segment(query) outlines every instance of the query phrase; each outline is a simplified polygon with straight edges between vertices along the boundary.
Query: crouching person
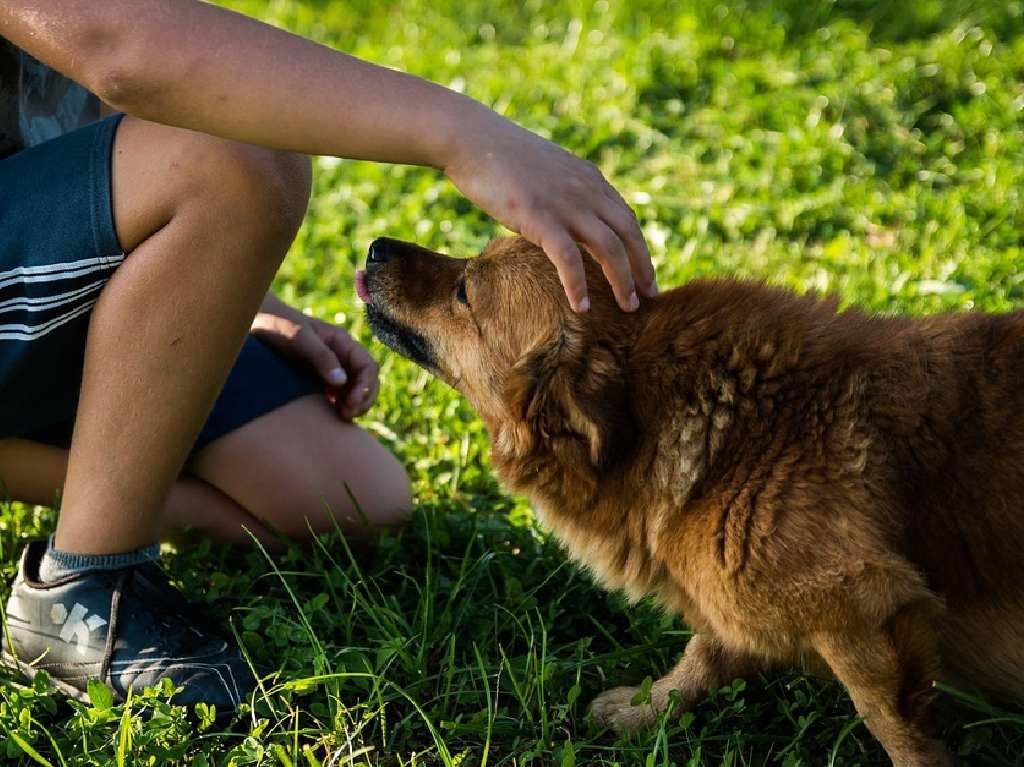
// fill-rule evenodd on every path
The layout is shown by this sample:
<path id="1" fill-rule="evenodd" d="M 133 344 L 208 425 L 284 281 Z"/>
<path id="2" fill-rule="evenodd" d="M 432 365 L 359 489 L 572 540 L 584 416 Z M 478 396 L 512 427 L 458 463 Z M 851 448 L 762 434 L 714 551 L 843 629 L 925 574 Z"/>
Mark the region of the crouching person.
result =
<path id="1" fill-rule="evenodd" d="M 255 681 L 236 644 L 202 625 L 159 567 L 159 539 L 169 529 L 188 527 L 221 541 L 275 543 L 274 530 L 298 539 L 339 525 L 349 534 L 400 523 L 411 509 L 409 483 L 400 463 L 352 420 L 372 406 L 378 390 L 377 365 L 344 330 L 289 309 L 267 290 L 300 225 L 310 193 L 310 153 L 439 167 L 472 199 L 509 226 L 532 236 L 556 259 L 575 307 L 587 308 L 576 240 L 600 254 L 625 308 L 635 305 L 634 289 L 654 290 L 650 263 L 631 212 L 594 168 L 460 95 L 407 75 L 379 68 L 205 3 L 176 0 L 120 0 L 99 4 L 76 0 L 12 0 L 0 12 L 0 480 L 14 499 L 46 504 L 62 493 L 56 534 L 26 547 L 8 605 L 4 657 L 31 675 L 41 668 L 67 694 L 83 698 L 89 679 L 101 679 L 119 698 L 167 676 L 181 689 L 177 702 L 208 702 L 229 713 L 251 694 Z"/>

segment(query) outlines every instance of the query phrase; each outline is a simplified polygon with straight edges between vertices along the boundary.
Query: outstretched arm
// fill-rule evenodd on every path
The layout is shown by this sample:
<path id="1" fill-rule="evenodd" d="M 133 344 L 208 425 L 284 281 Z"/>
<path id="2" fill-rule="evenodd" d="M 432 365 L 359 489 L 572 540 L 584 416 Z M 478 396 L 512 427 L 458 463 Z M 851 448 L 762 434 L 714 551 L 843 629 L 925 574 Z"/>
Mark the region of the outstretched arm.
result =
<path id="1" fill-rule="evenodd" d="M 118 109 L 149 120 L 278 149 L 351 158 L 432 166 L 443 170 L 466 196 L 508 227 L 540 245 L 556 265 L 573 307 L 586 310 L 586 285 L 576 241 L 581 243 L 600 261 L 623 309 L 636 308 L 635 287 L 650 296 L 656 291 L 649 255 L 633 213 L 595 167 L 503 118 L 477 102 L 433 83 L 362 61 L 230 11 L 193 0 L 10 0 L 0 5 L 0 34 L 81 84 Z"/>

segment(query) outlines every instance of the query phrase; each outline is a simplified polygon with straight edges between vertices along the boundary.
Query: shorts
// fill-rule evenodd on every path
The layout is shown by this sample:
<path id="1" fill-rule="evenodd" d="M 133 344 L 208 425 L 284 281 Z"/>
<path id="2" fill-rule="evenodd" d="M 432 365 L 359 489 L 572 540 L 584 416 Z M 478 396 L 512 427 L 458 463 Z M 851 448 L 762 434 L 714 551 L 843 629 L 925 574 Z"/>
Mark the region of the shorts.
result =
<path id="1" fill-rule="evenodd" d="M 77 409 L 90 313 L 103 287 L 125 258 L 116 237 L 111 198 L 111 165 L 113 141 L 121 115 L 96 122 L 0 160 L 0 438 L 18 437 L 68 446 Z M 325 391 L 313 372 L 286 360 L 253 336 L 248 337 L 194 446 L 194 451 L 256 418 L 302 396 Z"/>

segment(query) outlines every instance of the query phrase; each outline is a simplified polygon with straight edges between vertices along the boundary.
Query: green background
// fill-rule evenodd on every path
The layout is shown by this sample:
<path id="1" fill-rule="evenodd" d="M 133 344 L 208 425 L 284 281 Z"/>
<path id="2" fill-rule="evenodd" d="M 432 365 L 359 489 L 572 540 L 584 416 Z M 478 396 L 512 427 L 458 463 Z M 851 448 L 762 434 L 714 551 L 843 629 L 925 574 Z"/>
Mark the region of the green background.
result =
<path id="1" fill-rule="evenodd" d="M 691 713 L 632 738 L 617 738 L 586 720 L 586 703 L 610 683 L 639 683 L 668 669 L 686 641 L 686 629 L 648 604 L 629 609 L 620 596 L 599 591 L 534 523 L 525 502 L 502 494 L 487 465 L 487 436 L 470 408 L 453 392 L 369 341 L 351 283 L 369 241 L 385 234 L 468 257 L 500 231 L 434 171 L 319 158 L 309 216 L 276 282 L 280 295 L 301 308 L 352 327 L 382 360 L 383 393 L 364 424 L 400 455 L 412 475 L 420 509 L 407 530 L 352 551 L 335 535 L 273 563 L 259 554 L 202 546 L 171 552 L 167 565 L 181 584 L 229 617 L 253 657 L 275 671 L 254 710 L 229 732 L 210 725 L 205 711 L 192 720 L 153 693 L 125 709 L 68 704 L 0 669 L 0 762 L 7 764 L 396 764 L 877 765 L 885 760 L 838 685 L 788 673 L 734 684 Z M 1007 310 L 1021 304 L 1021 117 L 1024 106 L 1024 10 L 1020 3 L 836 1 L 700 2 L 405 0 L 401 3 L 234 0 L 229 6 L 375 62 L 406 70 L 457 88 L 597 163 L 633 206 L 647 235 L 663 288 L 699 275 L 750 275 L 802 291 L 819 289 L 873 311 Z M 945 690 L 938 715 L 944 738 L 967 764 L 1024 764 L 1024 709 Z M 23 540 L 52 530 L 53 511 L 9 503 L 0 513 L 0 559 L 4 576 L 12 575 Z"/>

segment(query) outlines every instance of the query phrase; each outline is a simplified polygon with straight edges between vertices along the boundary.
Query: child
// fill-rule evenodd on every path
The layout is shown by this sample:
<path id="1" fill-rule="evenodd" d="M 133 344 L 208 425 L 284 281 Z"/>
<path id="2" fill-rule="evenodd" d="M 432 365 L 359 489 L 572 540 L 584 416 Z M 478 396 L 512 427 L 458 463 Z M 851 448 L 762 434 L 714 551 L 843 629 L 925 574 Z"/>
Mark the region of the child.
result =
<path id="1" fill-rule="evenodd" d="M 600 261 L 624 311 L 656 291 L 650 260 L 634 215 L 596 169 L 471 100 L 430 83 L 360 61 L 236 14 L 192 0 L 9 0 L 0 11 L 0 287 L 0 476 L 13 498 L 46 503 L 64 486 L 56 535 L 26 547 L 8 606 L 4 655 L 28 673 L 45 667 L 59 688 L 80 698 L 90 678 L 99 678 L 119 696 L 167 675 L 182 689 L 178 702 L 204 701 L 230 712 L 255 684 L 237 647 L 195 622 L 183 596 L 170 586 L 156 562 L 162 529 L 190 525 L 223 540 L 244 540 L 243 525 L 268 542 L 270 526 L 295 536 L 331 527 L 325 505 L 356 531 L 346 481 L 372 524 L 397 524 L 411 507 L 408 482 L 397 461 L 350 420 L 366 411 L 377 395 L 377 366 L 344 330 L 305 316 L 279 302 L 267 289 L 303 218 L 310 185 L 309 153 L 441 168 L 466 196 L 507 226 L 539 244 L 556 265 L 573 308 L 588 310 L 579 241 Z M 119 112 L 101 120 L 101 100 Z M 323 393 L 325 385 L 337 393 L 333 407 Z"/>

